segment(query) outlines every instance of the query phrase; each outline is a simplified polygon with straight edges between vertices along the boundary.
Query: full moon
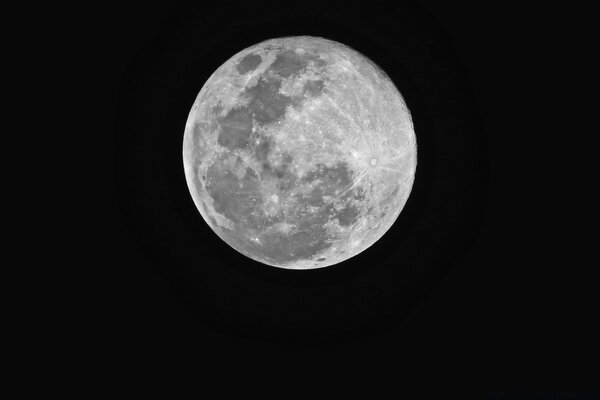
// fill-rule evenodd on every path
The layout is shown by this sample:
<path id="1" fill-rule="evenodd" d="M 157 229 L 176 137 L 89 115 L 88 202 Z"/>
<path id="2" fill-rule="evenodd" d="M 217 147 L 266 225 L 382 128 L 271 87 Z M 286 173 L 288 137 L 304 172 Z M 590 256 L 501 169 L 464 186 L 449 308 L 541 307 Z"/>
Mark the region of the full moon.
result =
<path id="1" fill-rule="evenodd" d="M 206 222 L 223 241 L 242 254 L 266 265 L 290 269 L 310 269 L 331 266 L 353 257 L 371 246 L 387 232 L 399 216 L 411 192 L 417 163 L 417 145 L 410 113 L 400 93 L 386 73 L 368 58 L 346 45 L 322 38 L 304 36 L 273 39 L 254 45 L 235 54 L 215 71 L 201 89 L 189 113 L 183 138 L 183 163 L 187 184 L 195 205 Z"/>

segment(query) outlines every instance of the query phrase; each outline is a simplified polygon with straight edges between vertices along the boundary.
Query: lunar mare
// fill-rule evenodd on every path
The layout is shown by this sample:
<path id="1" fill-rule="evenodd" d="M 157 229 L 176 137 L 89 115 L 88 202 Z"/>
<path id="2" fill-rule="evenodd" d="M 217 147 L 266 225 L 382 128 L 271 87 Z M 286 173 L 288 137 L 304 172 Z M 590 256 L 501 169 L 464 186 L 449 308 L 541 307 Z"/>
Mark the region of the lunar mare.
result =
<path id="1" fill-rule="evenodd" d="M 345 45 L 318 37 L 289 37 L 266 41 L 241 51 L 218 68 L 203 86 L 192 107 L 185 128 L 183 146 L 183 162 L 187 184 L 195 204 L 204 219 L 219 237 L 240 253 L 267 265 L 292 269 L 309 269 L 329 266 L 351 258 L 369 247 L 384 235 L 398 217 L 411 191 L 417 162 L 416 141 L 410 113 L 400 93 L 386 74 L 367 58 Z"/>

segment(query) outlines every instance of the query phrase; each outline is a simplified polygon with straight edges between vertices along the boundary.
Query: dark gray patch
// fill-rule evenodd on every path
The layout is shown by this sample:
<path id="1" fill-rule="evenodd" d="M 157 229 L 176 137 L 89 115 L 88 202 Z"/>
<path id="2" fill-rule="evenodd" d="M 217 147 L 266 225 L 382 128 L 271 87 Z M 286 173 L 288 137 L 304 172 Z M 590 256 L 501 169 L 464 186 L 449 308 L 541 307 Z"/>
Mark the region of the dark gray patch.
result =
<path id="1" fill-rule="evenodd" d="M 327 238 L 327 232 L 322 226 L 305 222 L 299 222 L 288 216 L 287 222 L 294 223 L 299 223 L 298 229 L 287 234 L 270 228 L 274 222 L 281 222 L 284 220 L 280 218 L 274 221 L 267 221 L 263 218 L 261 222 L 265 225 L 256 225 L 249 229 L 242 227 L 237 227 L 233 230 L 227 229 L 222 229 L 228 233 L 228 240 L 247 252 L 247 254 L 279 264 L 288 263 L 303 259 L 307 259 L 330 247 L 331 245 Z M 249 239 L 257 233 L 260 239 L 260 243 L 254 241 Z"/>
<path id="2" fill-rule="evenodd" d="M 254 157 L 261 163 L 266 162 L 270 150 L 272 146 L 272 139 L 264 136 L 257 137 L 257 142 L 254 147 L 253 150 Z"/>
<path id="3" fill-rule="evenodd" d="M 358 207 L 350 203 L 353 199 L 357 201 L 365 200 L 364 189 L 360 188 L 348 189 L 353 183 L 352 173 L 348 168 L 347 163 L 340 162 L 331 167 L 319 164 L 304 177 L 304 181 L 311 182 L 318 179 L 322 182 L 307 195 L 303 195 L 299 200 L 302 204 L 319 208 L 317 215 L 320 219 L 314 223 L 322 223 L 326 222 L 328 218 L 337 219 L 341 226 L 349 226 L 355 223 L 360 215 L 360 211 Z M 323 196 L 332 196 L 337 198 L 340 203 L 345 206 L 340 210 L 336 210 L 333 205 L 324 201 Z"/>
<path id="4" fill-rule="evenodd" d="M 226 229 L 228 240 L 247 253 L 261 259 L 280 264 L 311 258 L 331 247 L 332 243 L 324 224 L 332 218 L 337 218 L 341 225 L 347 226 L 355 222 L 359 214 L 357 208 L 347 202 L 362 194 L 356 190 L 344 192 L 352 182 L 352 174 L 345 163 L 341 162 L 331 167 L 321 164 L 305 177 L 305 181 L 320 179 L 321 183 L 308 194 L 298 193 L 294 194 L 299 208 L 286 211 L 285 221 L 295 226 L 291 231 L 284 233 L 272 228 L 275 223 L 284 221 L 282 214 L 267 218 L 264 212 L 264 201 L 258 176 L 249 168 L 245 177 L 240 180 L 228 166 L 227 157 L 232 157 L 225 155 L 207 170 L 207 189 L 213 200 L 215 211 L 225 216 L 236 225 L 232 230 Z M 294 159 L 286 153 L 281 164 L 273 165 L 266 160 L 272 146 L 269 138 L 263 137 L 256 142 L 253 155 L 264 164 L 260 179 L 272 179 L 276 181 L 281 196 L 289 196 L 289 190 L 297 185 L 297 178 L 289 168 Z M 335 210 L 331 204 L 326 204 L 323 198 L 326 194 L 331 196 L 341 192 L 346 206 L 340 211 Z M 260 243 L 250 240 L 251 235 L 259 235 Z M 310 210 L 310 206 L 318 208 L 315 213 Z M 236 164 L 243 162 L 236 155 Z"/>
<path id="5" fill-rule="evenodd" d="M 256 211 L 261 209 L 262 205 L 262 198 L 256 173 L 250 168 L 246 168 L 246 174 L 241 180 L 229 168 L 223 160 L 227 157 L 223 157 L 215 162 L 207 169 L 207 190 L 213 201 L 215 211 L 231 220 L 232 222 L 246 226 L 257 226 L 260 216 Z M 237 157 L 235 161 L 238 167 L 242 162 L 241 158 Z"/>
<path id="6" fill-rule="evenodd" d="M 393 190 L 391 192 L 387 191 L 386 192 L 384 196 L 380 201 L 379 204 L 382 205 L 387 205 L 394 201 L 395 196 L 398 194 L 399 190 L 400 189 L 398 185 L 395 185 Z"/>
<path id="7" fill-rule="evenodd" d="M 294 174 L 287 173 L 279 180 L 278 185 L 278 189 L 283 192 L 287 192 L 296 186 L 297 178 Z"/>
<path id="8" fill-rule="evenodd" d="M 272 70 L 282 77 L 286 78 L 294 74 L 299 74 L 301 70 L 305 68 L 308 64 L 308 59 L 302 57 L 297 54 L 293 51 L 285 51 L 278 54 L 275 60 L 271 65 L 270 68 Z"/>
<path id="9" fill-rule="evenodd" d="M 193 161 L 193 171 L 194 171 L 192 179 L 193 179 L 193 184 L 200 198 L 202 195 L 201 189 L 203 186 L 203 184 L 200 179 L 202 178 L 201 174 L 199 173 L 200 161 L 199 159 L 195 158 Z"/>
<path id="10" fill-rule="evenodd" d="M 296 259 L 308 259 L 330 247 L 331 247 L 331 243 L 326 240 L 327 231 L 320 227 L 311 227 L 310 229 L 295 232 L 290 238 L 291 243 L 290 250 L 290 255 Z"/>
<path id="11" fill-rule="evenodd" d="M 345 163 L 339 163 L 325 169 L 325 174 L 319 177 L 327 187 L 332 186 L 336 188 L 344 188 L 352 183 L 352 179 L 350 171 Z"/>
<path id="12" fill-rule="evenodd" d="M 340 211 L 334 212 L 334 217 L 338 219 L 340 226 L 350 226 L 357 222 L 360 212 L 359 208 L 356 205 L 349 203 L 353 200 L 359 202 L 365 199 L 365 192 L 364 188 L 360 187 L 356 187 L 346 192 L 341 196 L 340 201 L 346 206 Z"/>
<path id="13" fill-rule="evenodd" d="M 266 161 L 262 163 L 262 170 L 260 174 L 261 180 L 268 181 L 272 180 L 276 180 L 283 175 L 282 172 L 284 171 L 279 170 L 279 173 L 276 173 L 276 169 L 267 161 Z"/>
<path id="14" fill-rule="evenodd" d="M 315 63 L 318 67 L 322 67 L 326 64 L 324 60 L 317 56 L 308 52 L 301 55 L 292 50 L 286 50 L 278 54 L 274 62 L 271 64 L 270 69 L 271 70 L 283 78 L 287 78 L 293 75 L 298 75 L 308 66 L 311 61 Z"/>
<path id="15" fill-rule="evenodd" d="M 295 187 L 297 180 L 297 176 L 290 171 L 290 167 L 293 161 L 293 157 L 286 154 L 284 157 L 283 163 L 275 169 L 275 176 L 279 179 L 278 184 L 278 189 L 283 192 L 286 192 L 290 190 Z"/>
<path id="16" fill-rule="evenodd" d="M 201 136 L 202 138 L 202 133 L 201 126 L 199 123 L 195 123 L 194 125 L 193 132 L 194 143 L 199 143 Z"/>
<path id="17" fill-rule="evenodd" d="M 291 105 L 296 111 L 300 111 L 304 108 L 304 104 L 306 99 L 304 96 L 300 95 L 295 95 L 297 96 L 293 96 L 291 101 Z"/>
<path id="18" fill-rule="evenodd" d="M 310 96 L 311 97 L 319 97 L 323 93 L 324 87 L 324 81 L 322 80 L 310 80 L 308 81 L 307 81 L 304 87 L 304 93 Z"/>
<path id="19" fill-rule="evenodd" d="M 220 101 L 217 104 L 212 107 L 211 108 L 211 109 L 213 116 L 218 117 L 221 113 L 223 111 L 223 107 Z"/>
<path id="20" fill-rule="evenodd" d="M 309 171 L 303 179 L 306 182 L 311 182 L 318 179 L 323 183 L 320 185 L 323 189 L 324 194 L 334 195 L 336 191 L 340 192 L 347 189 L 351 185 L 353 181 L 352 173 L 345 162 L 339 162 L 331 167 L 319 163 L 314 170 Z"/>
<path id="21" fill-rule="evenodd" d="M 361 186 L 357 187 L 356 187 L 352 190 L 351 195 L 354 199 L 358 201 L 362 201 L 365 200 L 366 196 L 365 193 L 365 189 Z"/>
<path id="22" fill-rule="evenodd" d="M 218 143 L 223 146 L 230 149 L 244 148 L 248 145 L 249 139 L 252 132 L 252 120 L 248 111 L 244 108 L 237 108 L 229 111 L 225 117 L 219 120 L 221 127 L 218 138 Z"/>
<path id="23" fill-rule="evenodd" d="M 326 207 L 319 210 L 320 211 L 314 214 L 308 213 L 297 219 L 293 219 L 297 226 L 296 232 L 290 237 L 292 241 L 290 251 L 292 255 L 304 259 L 309 258 L 330 247 L 331 243 L 328 241 L 327 230 L 323 227 L 329 218 L 328 211 Z"/>
<path id="24" fill-rule="evenodd" d="M 264 125 L 272 123 L 282 119 L 285 115 L 286 109 L 291 102 L 290 97 L 279 93 L 279 89 L 281 84 L 280 80 L 262 77 L 255 86 L 246 89 L 245 94 L 250 100 L 247 107 L 257 122 Z"/>
<path id="25" fill-rule="evenodd" d="M 286 263 L 304 259 L 308 259 L 325 250 L 331 246 L 327 231 L 323 225 L 328 221 L 333 210 L 332 206 L 324 203 L 322 190 L 318 187 L 308 194 L 295 194 L 298 206 L 297 210 L 287 210 L 285 221 L 295 225 L 294 229 L 286 234 L 280 231 L 268 229 L 271 224 L 283 221 L 282 215 L 275 221 L 265 224 L 260 238 L 262 245 L 248 241 L 254 252 L 277 263 Z M 281 168 L 285 175 L 276 181 L 282 194 L 285 190 L 295 186 L 295 181 L 297 177 L 286 169 L 288 164 L 284 162 Z M 274 174 L 277 168 L 272 168 L 264 174 Z M 319 208 L 317 212 L 309 212 L 311 206 Z M 293 158 L 289 157 L 286 161 L 291 162 Z"/>
<path id="26" fill-rule="evenodd" d="M 240 60 L 236 68 L 239 74 L 245 74 L 254 70 L 259 66 L 262 61 L 261 55 L 256 54 L 249 54 Z"/>
<path id="27" fill-rule="evenodd" d="M 203 136 L 203 125 L 197 122 L 193 126 L 191 140 L 192 149 L 189 153 L 190 157 L 194 164 L 194 170 L 197 170 L 198 164 L 197 162 L 202 155 L 203 155 L 204 151 L 202 144 Z"/>
<path id="28" fill-rule="evenodd" d="M 277 188 L 280 192 L 285 193 L 287 192 L 295 186 L 297 181 L 297 176 L 290 171 L 290 165 L 294 158 L 287 154 L 283 158 L 283 162 L 279 165 L 275 166 L 266 161 L 262 162 L 261 180 L 275 180 Z"/>
<path id="29" fill-rule="evenodd" d="M 287 235 L 280 232 L 270 232 L 261 236 L 262 246 L 254 246 L 256 252 L 267 258 L 279 263 L 287 263 L 299 260 L 310 258 L 331 246 L 331 244 L 326 237 L 326 230 L 321 227 L 315 226 L 297 230 Z"/>
<path id="30" fill-rule="evenodd" d="M 195 150 L 195 156 L 199 152 L 204 151 L 203 146 L 206 140 L 208 133 L 215 131 L 217 128 L 217 123 L 215 119 L 209 122 L 205 122 L 195 121 L 193 125 L 192 132 L 192 140 L 193 146 Z"/>
<path id="31" fill-rule="evenodd" d="M 292 219 L 297 222 L 299 230 L 308 230 L 323 226 L 329 219 L 334 210 L 333 206 L 331 204 L 327 204 L 323 198 L 323 189 L 316 187 L 308 194 L 295 195 L 299 205 L 299 207 L 293 212 Z M 317 208 L 317 211 L 311 211 L 311 208 Z"/>
<path id="32" fill-rule="evenodd" d="M 323 191 L 320 187 L 316 187 L 307 195 L 300 195 L 301 199 L 301 203 L 307 206 L 316 207 L 322 207 L 324 204 L 323 195 Z"/>
<path id="33" fill-rule="evenodd" d="M 357 221 L 360 214 L 360 210 L 355 205 L 347 204 L 340 210 L 336 210 L 333 204 L 326 202 L 323 197 L 323 191 L 319 188 L 315 188 L 311 193 L 302 200 L 305 207 L 302 207 L 298 210 L 301 215 L 308 215 L 308 219 L 311 223 L 318 224 L 324 224 L 330 219 L 337 219 L 341 226 L 351 226 Z M 316 207 L 320 210 L 313 214 L 308 213 L 306 207 L 310 207 Z M 348 195 L 341 200 L 344 205 L 344 199 L 351 197 Z"/>
<path id="34" fill-rule="evenodd" d="M 283 160 L 282 164 L 288 166 L 289 166 L 292 164 L 293 160 L 293 158 L 289 153 L 285 153 L 283 156 Z"/>
<path id="35" fill-rule="evenodd" d="M 360 213 L 359 209 L 355 206 L 351 205 L 348 205 L 339 212 L 334 213 L 334 217 L 338 219 L 340 226 L 350 226 L 356 222 Z"/>

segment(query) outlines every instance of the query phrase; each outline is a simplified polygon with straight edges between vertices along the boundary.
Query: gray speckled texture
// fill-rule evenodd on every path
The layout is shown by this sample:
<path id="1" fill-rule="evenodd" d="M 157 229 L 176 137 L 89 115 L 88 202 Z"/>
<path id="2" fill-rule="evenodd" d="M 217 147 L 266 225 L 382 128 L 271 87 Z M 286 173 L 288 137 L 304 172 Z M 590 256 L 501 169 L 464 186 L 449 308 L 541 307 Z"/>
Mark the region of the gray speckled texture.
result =
<path id="1" fill-rule="evenodd" d="M 240 253 L 265 264 L 289 269 L 312 269 L 337 264 L 361 252 L 381 238 L 398 217 L 410 193 L 416 170 L 416 140 L 409 112 L 399 92 L 385 73 L 362 55 L 346 46 L 323 38 L 307 37 L 290 37 L 263 42 L 242 51 L 224 63 L 206 82 L 191 109 L 184 134 L 183 153 L 185 173 L 191 195 L 203 218 L 221 238 Z"/>

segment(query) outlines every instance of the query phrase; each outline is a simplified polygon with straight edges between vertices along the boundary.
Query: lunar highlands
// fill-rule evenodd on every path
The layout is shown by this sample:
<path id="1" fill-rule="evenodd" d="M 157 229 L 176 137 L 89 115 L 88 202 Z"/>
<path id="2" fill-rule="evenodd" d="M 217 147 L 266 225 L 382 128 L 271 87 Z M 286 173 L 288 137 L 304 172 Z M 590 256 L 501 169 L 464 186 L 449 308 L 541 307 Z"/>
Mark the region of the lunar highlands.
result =
<path id="1" fill-rule="evenodd" d="M 417 163 L 416 141 L 410 113 L 400 93 L 391 80 L 377 65 L 358 52 L 340 43 L 317 37 L 287 37 L 259 43 L 236 54 L 216 70 L 202 88 L 191 109 L 185 128 L 183 144 L 183 160 L 186 179 L 193 200 L 203 218 L 216 234 L 234 249 L 252 259 L 271 266 L 292 269 L 309 269 L 329 266 L 347 260 L 371 246 L 387 232 L 401 212 L 411 191 Z"/>

